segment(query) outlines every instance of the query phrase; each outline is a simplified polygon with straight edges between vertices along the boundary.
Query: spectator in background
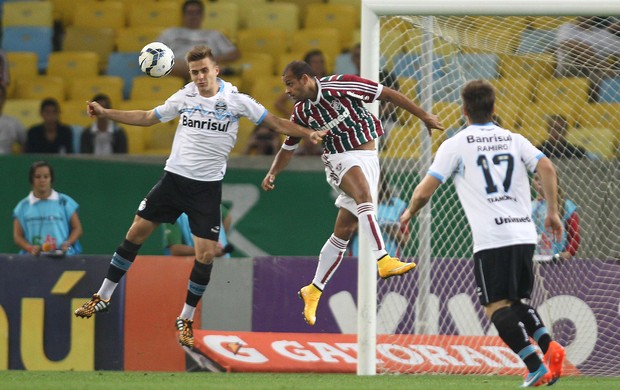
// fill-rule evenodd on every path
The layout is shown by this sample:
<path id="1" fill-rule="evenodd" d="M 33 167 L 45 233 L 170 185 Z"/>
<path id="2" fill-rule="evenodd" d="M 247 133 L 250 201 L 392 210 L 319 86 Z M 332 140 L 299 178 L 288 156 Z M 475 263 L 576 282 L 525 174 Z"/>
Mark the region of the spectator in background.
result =
<path id="1" fill-rule="evenodd" d="M 579 248 L 580 242 L 580 230 L 579 217 L 576 204 L 572 201 L 565 198 L 558 179 L 557 182 L 557 202 L 560 216 L 562 220 L 564 227 L 560 240 L 556 241 L 551 233 L 545 229 L 544 223 L 547 213 L 547 203 L 540 177 L 536 172 L 533 178 L 533 186 L 536 192 L 536 197 L 532 202 L 532 217 L 534 221 L 538 235 L 538 241 L 535 253 L 535 257 L 542 260 L 566 260 L 572 258 L 576 253 Z"/>
<path id="2" fill-rule="evenodd" d="M 29 195 L 18 203 L 13 212 L 13 240 L 21 249 L 20 253 L 29 253 L 33 255 L 38 255 L 42 253 L 47 253 L 59 255 L 74 255 L 82 252 L 81 246 L 78 240 L 82 234 L 82 227 L 78 213 L 79 204 L 68 195 L 55 191 L 52 186 L 54 181 L 54 172 L 52 167 L 47 161 L 36 161 L 31 166 L 29 172 L 29 180 L 31 187 L 31 191 Z"/>
<path id="3" fill-rule="evenodd" d="M 587 77 L 591 83 L 590 101 L 598 101 L 600 83 L 602 79 L 617 75 L 608 62 L 610 58 L 620 57 L 620 37 L 614 34 L 614 30 L 618 27 L 615 23 L 608 26 L 609 22 L 598 16 L 577 16 L 574 22 L 562 24 L 558 29 L 555 41 L 557 66 L 555 74 L 559 77 Z"/>
<path id="4" fill-rule="evenodd" d="M 10 79 L 9 68 L 8 60 L 6 54 L 3 49 L 2 51 L 0 48 L 0 85 L 7 88 L 10 83 Z"/>
<path id="5" fill-rule="evenodd" d="M 540 145 L 537 148 L 543 152 L 547 157 L 562 158 L 582 158 L 586 157 L 586 152 L 583 148 L 570 144 L 566 138 L 566 134 L 568 130 L 568 122 L 564 116 L 557 114 L 555 115 L 550 115 L 547 121 L 548 138 Z"/>
<path id="6" fill-rule="evenodd" d="M 205 45 L 210 47 L 215 57 L 215 61 L 221 65 L 238 59 L 241 55 L 239 51 L 224 34 L 217 30 L 203 29 L 202 27 L 205 11 L 203 2 L 199 0 L 188 0 L 183 3 L 182 10 L 182 26 L 167 28 L 160 35 L 157 40 L 165 44 L 173 50 L 176 59 L 172 74 L 176 76 L 188 79 L 188 66 L 186 62 L 182 60 L 187 52 L 197 45 Z"/>
<path id="7" fill-rule="evenodd" d="M 179 256 L 195 256 L 194 242 L 189 223 L 189 219 L 186 213 L 182 213 L 175 223 L 166 223 L 162 224 L 163 230 L 163 242 L 166 255 Z M 231 258 L 230 254 L 234 249 L 233 245 L 228 242 L 227 233 L 231 225 L 232 219 L 228 209 L 223 205 L 220 206 L 222 219 L 218 242 L 216 249 L 215 257 Z"/>
<path id="8" fill-rule="evenodd" d="M 6 100 L 7 91 L 4 85 L 0 84 L 0 154 L 10 154 L 14 151 L 21 152 L 26 139 L 26 130 L 20 121 L 13 117 L 4 115 L 3 111 Z"/>
<path id="9" fill-rule="evenodd" d="M 43 123 L 32 127 L 28 131 L 27 135 L 26 150 L 27 153 L 36 153 L 59 154 L 73 153 L 73 136 L 72 129 L 68 126 L 60 123 L 60 106 L 57 100 L 53 98 L 46 98 L 41 102 L 40 114 L 43 119 Z"/>
<path id="10" fill-rule="evenodd" d="M 243 155 L 275 155 L 279 148 L 281 143 L 281 139 L 278 133 L 263 125 L 260 124 L 255 126 L 252 134 L 246 145 Z"/>
<path id="11" fill-rule="evenodd" d="M 393 193 L 388 182 L 382 174 L 380 182 L 377 210 L 377 221 L 381 229 L 386 249 L 390 253 L 401 258 L 401 247 L 407 240 L 409 236 L 409 230 L 407 225 L 401 226 L 399 218 L 407 208 L 407 202 L 402 199 Z M 350 244 L 352 256 L 359 256 L 359 237 L 357 232 Z"/>
<path id="12" fill-rule="evenodd" d="M 80 145 L 80 149 L 81 153 L 88 153 L 97 155 L 126 154 L 128 151 L 128 146 L 127 137 L 124 129 L 115 122 L 105 117 L 97 117 L 91 126 L 84 128 L 81 134 Z M 109 97 L 104 94 L 98 94 L 91 100 L 99 103 L 104 108 L 111 108 L 111 102 Z"/>

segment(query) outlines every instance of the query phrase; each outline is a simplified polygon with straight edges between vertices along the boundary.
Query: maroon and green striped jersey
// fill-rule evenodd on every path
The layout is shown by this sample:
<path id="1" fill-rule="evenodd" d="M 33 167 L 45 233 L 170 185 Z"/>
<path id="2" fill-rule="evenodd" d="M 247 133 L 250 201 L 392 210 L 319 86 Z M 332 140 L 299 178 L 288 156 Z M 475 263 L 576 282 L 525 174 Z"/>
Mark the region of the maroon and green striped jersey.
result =
<path id="1" fill-rule="evenodd" d="M 373 81 L 353 75 L 332 75 L 317 80 L 318 90 L 316 101 L 308 100 L 300 101 L 295 104 L 291 118 L 293 122 L 305 127 L 316 130 L 329 130 L 323 141 L 324 152 L 329 154 L 347 151 L 381 136 L 384 132 L 380 122 L 363 104 L 376 101 L 384 86 Z M 283 148 L 292 149 L 301 139 L 288 136 L 284 143 Z"/>

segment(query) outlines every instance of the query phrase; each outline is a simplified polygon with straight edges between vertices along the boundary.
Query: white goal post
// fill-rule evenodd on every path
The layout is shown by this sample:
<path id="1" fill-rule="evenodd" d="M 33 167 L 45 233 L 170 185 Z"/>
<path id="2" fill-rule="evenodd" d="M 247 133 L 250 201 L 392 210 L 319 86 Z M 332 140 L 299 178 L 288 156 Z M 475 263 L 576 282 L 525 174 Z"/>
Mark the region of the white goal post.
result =
<path id="1" fill-rule="evenodd" d="M 440 70 L 434 66 L 437 37 L 448 46 L 459 46 L 462 42 L 453 43 L 445 31 L 433 31 L 437 24 L 434 18 L 502 17 L 571 16 L 620 15 L 620 0 L 484 0 L 474 1 L 448 0 L 418 1 L 406 0 L 361 0 L 361 76 L 378 81 L 381 70 L 387 62 L 393 67 L 407 68 L 408 64 L 395 64 L 394 52 L 406 59 L 407 49 L 393 48 L 387 53 L 382 49 L 390 43 L 382 39 L 382 25 L 384 20 L 397 17 L 409 22 L 419 30 L 419 40 L 413 43 L 404 39 L 402 43 L 415 48 L 420 65 L 411 91 L 401 83 L 400 89 L 410 97 L 415 96 L 418 103 L 424 110 L 443 116 L 453 116 L 451 111 L 434 112 L 436 100 L 434 93 L 438 87 L 458 93 L 464 80 L 456 80 L 449 88 L 444 84 L 438 85 L 438 78 L 433 73 Z M 367 247 L 360 247 L 358 279 L 358 352 L 357 375 L 374 375 L 382 370 L 377 368 L 377 327 L 377 292 L 385 281 L 377 281 L 375 260 Z M 415 285 L 415 334 L 432 334 L 438 330 L 433 326 L 435 313 L 432 308 L 436 307 L 431 292 L 431 278 L 432 258 L 438 256 L 432 242 L 434 216 L 431 205 L 424 209 L 418 219 L 417 229 L 411 233 L 417 241 L 414 252 L 409 254 L 418 262 Z M 427 135 L 422 123 L 408 118 L 399 112 L 400 128 L 406 128 L 419 134 L 419 152 L 408 154 L 409 145 L 390 145 L 389 153 L 385 151 L 386 144 L 382 145 L 381 160 L 382 170 L 398 172 L 399 177 L 392 181 L 412 187 L 417 178 L 413 177 L 426 171 L 431 162 L 436 140 Z M 598 252 L 587 252 L 595 259 L 620 257 L 616 244 L 620 239 L 611 215 L 620 208 L 612 205 L 618 200 L 618 159 L 608 164 L 605 156 L 598 157 L 604 161 L 594 167 L 588 166 L 589 174 L 611 178 L 602 190 L 591 188 L 595 196 L 609 203 L 608 209 L 584 209 L 601 216 L 601 224 L 612 229 L 609 240 L 591 244 L 599 248 Z M 496 48 L 487 40 L 481 45 L 488 45 L 486 53 L 502 54 L 503 48 Z M 581 169 L 579 165 L 560 165 L 560 173 Z M 412 188 L 401 188 L 402 199 L 408 201 Z M 376 103 L 370 106 L 373 113 L 378 114 L 380 106 Z M 585 352 L 573 348 L 573 355 L 581 357 Z M 451 238 L 455 241 L 467 241 L 462 236 L 456 235 Z M 458 210 L 444 210 L 445 214 L 458 214 Z M 618 372 L 610 373 L 603 371 L 602 375 L 620 375 Z M 416 175 L 408 176 L 407 170 L 415 171 Z M 464 258 L 469 255 L 452 255 L 452 250 L 450 256 Z M 462 222 L 447 221 L 448 226 Z M 588 188 L 588 182 L 577 183 Z M 401 148 L 399 153 L 394 152 L 395 147 Z M 556 313 L 550 308 L 548 316 Z M 403 82 L 410 82 L 404 75 Z M 403 284 L 402 288 L 414 288 Z M 542 295 L 549 293 L 543 288 Z M 578 278 L 571 283 L 578 284 Z"/>

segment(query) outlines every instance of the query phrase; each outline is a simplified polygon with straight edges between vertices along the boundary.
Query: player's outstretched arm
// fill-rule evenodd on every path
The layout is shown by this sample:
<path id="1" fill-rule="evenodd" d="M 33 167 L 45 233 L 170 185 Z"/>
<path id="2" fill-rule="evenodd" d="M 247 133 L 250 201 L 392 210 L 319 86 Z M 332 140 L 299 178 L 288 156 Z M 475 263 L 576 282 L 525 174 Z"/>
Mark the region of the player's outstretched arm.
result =
<path id="1" fill-rule="evenodd" d="M 433 129 L 444 130 L 443 126 L 436 115 L 430 114 L 425 111 L 402 93 L 388 87 L 384 87 L 378 99 L 381 100 L 390 102 L 399 107 L 403 108 L 423 121 L 429 132 Z"/>
<path id="2" fill-rule="evenodd" d="M 433 194 L 442 182 L 435 177 L 427 174 L 414 190 L 408 208 L 403 213 L 400 218 L 401 224 L 407 224 L 428 202 Z"/>
<path id="3" fill-rule="evenodd" d="M 298 125 L 288 120 L 276 116 L 270 113 L 269 112 L 262 122 L 270 128 L 279 133 L 294 137 L 302 138 L 306 138 L 314 144 L 316 144 L 325 137 L 326 131 L 314 131 Z"/>
<path id="4" fill-rule="evenodd" d="M 117 122 L 129 125 L 144 126 L 150 126 L 160 122 L 155 113 L 154 110 L 147 111 L 141 110 L 135 110 L 127 111 L 112 109 L 106 109 L 96 102 L 87 102 L 87 112 L 90 117 L 101 117 L 110 119 Z"/>
<path id="5" fill-rule="evenodd" d="M 261 187 L 266 191 L 272 191 L 275 187 L 275 179 L 278 174 L 288 165 L 291 160 L 293 156 L 293 150 L 280 149 L 276 155 L 270 169 L 261 183 Z"/>

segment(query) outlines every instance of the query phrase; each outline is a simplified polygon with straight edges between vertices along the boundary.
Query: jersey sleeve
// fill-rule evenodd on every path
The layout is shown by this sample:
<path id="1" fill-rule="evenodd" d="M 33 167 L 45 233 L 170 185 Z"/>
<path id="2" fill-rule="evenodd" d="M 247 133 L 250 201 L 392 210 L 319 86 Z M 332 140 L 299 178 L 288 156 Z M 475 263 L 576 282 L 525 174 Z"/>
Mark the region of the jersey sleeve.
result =
<path id="1" fill-rule="evenodd" d="M 518 143 L 522 159 L 527 168 L 530 172 L 534 172 L 539 161 L 542 157 L 546 156 L 538 149 L 526 138 L 522 134 L 513 133 L 512 135 Z"/>
<path id="2" fill-rule="evenodd" d="M 340 75 L 338 76 L 332 76 L 338 79 L 340 86 L 338 87 L 344 91 L 344 95 L 361 100 L 366 103 L 375 102 L 383 90 L 383 85 L 371 80 L 355 75 Z M 333 78 L 329 78 L 324 84 L 327 89 L 335 85 Z"/>
<path id="3" fill-rule="evenodd" d="M 237 93 L 237 98 L 239 106 L 239 115 L 246 117 L 253 123 L 257 125 L 261 123 L 267 115 L 268 113 L 267 109 L 263 105 L 257 101 L 252 97 L 246 94 L 241 93 Z"/>
<path id="4" fill-rule="evenodd" d="M 461 160 L 456 148 L 455 147 L 454 138 L 451 138 L 442 143 L 438 150 L 432 163 L 427 173 L 440 181 L 441 183 L 445 183 L 448 178 L 458 169 Z"/>
<path id="5" fill-rule="evenodd" d="M 180 98 L 180 94 L 182 89 L 168 98 L 165 103 L 159 106 L 154 109 L 156 115 L 160 122 L 168 122 L 174 119 L 180 115 L 182 106 L 182 102 Z"/>

